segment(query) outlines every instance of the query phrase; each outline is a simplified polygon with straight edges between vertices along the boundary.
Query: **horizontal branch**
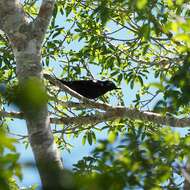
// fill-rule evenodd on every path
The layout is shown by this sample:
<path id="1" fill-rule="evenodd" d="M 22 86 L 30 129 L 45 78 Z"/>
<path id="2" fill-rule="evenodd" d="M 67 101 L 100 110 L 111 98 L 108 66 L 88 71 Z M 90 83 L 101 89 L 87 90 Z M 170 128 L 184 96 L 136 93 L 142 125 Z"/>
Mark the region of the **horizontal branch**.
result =
<path id="1" fill-rule="evenodd" d="M 62 105 L 66 105 L 72 107 L 82 108 L 86 107 L 87 108 L 91 108 L 100 109 L 104 111 L 103 113 L 100 113 L 88 116 L 70 117 L 55 118 L 51 118 L 51 122 L 53 123 L 60 124 L 76 124 L 80 125 L 85 124 L 94 124 L 103 122 L 108 121 L 113 121 L 117 119 L 122 119 L 126 118 L 136 120 L 147 121 L 152 122 L 156 124 L 163 125 L 168 125 L 174 127 L 185 127 L 190 126 L 190 119 L 186 118 L 179 119 L 171 116 L 164 116 L 160 114 L 151 112 L 141 111 L 140 111 L 136 109 L 131 109 L 121 106 L 114 107 L 108 104 L 96 102 L 82 96 L 68 87 L 61 83 L 60 81 L 53 77 L 47 74 L 44 74 L 44 77 L 48 80 L 53 84 L 57 86 L 61 89 L 67 92 L 72 96 L 82 101 L 84 103 L 78 103 L 72 102 L 68 103 L 59 101 Z"/>
<path id="2" fill-rule="evenodd" d="M 95 124 L 107 121 L 113 121 L 119 119 L 124 119 L 126 118 L 134 120 L 140 120 L 146 122 L 148 121 L 156 124 L 163 125 L 168 125 L 172 127 L 186 127 L 190 126 L 190 119 L 186 118 L 179 119 L 174 117 L 168 116 L 162 116 L 161 114 L 150 112 L 140 111 L 136 109 L 132 109 L 124 107 L 111 107 L 113 108 L 108 110 L 108 111 L 96 113 L 96 114 L 84 116 L 71 117 L 51 118 L 50 117 L 50 122 L 54 124 L 79 125 Z M 17 112 L 10 112 L 0 111 L 0 116 L 7 117 L 22 119 L 24 118 L 24 114 Z"/>
<path id="3" fill-rule="evenodd" d="M 86 116 L 72 117 L 52 118 L 51 117 L 51 121 L 52 123 L 61 124 L 75 124 L 80 125 L 95 124 L 107 121 L 113 121 L 118 119 L 122 119 L 129 118 L 127 119 L 140 120 L 146 122 L 148 121 L 156 124 L 163 125 L 168 125 L 172 127 L 186 127 L 190 126 L 190 119 L 185 118 L 179 119 L 174 117 L 168 116 L 163 116 L 159 114 L 151 112 L 146 112 L 140 111 L 136 109 L 131 109 L 124 107 L 113 107 L 111 110 L 104 112 L 92 115 Z"/>
<path id="4" fill-rule="evenodd" d="M 1 110 L 0 113 L 0 117 L 14 118 L 17 119 L 24 119 L 24 114 L 20 112 L 9 112 Z"/>
<path id="5" fill-rule="evenodd" d="M 87 108 L 91 108 L 103 110 L 103 112 L 99 112 L 95 114 L 84 116 L 69 117 L 65 117 L 57 118 L 59 117 L 50 118 L 50 122 L 54 124 L 78 125 L 80 125 L 95 124 L 107 121 L 113 121 L 119 119 L 124 119 L 126 118 L 134 120 L 140 120 L 146 122 L 148 121 L 156 124 L 163 125 L 168 125 L 174 127 L 186 127 L 190 126 L 190 119 L 188 118 L 181 118 L 181 119 L 170 116 L 164 116 L 160 114 L 152 112 L 142 111 L 132 108 L 127 108 L 123 106 L 118 106 L 114 107 L 108 104 L 96 102 L 92 100 L 86 98 L 82 96 L 68 87 L 63 84 L 58 80 L 54 78 L 49 75 L 45 74 L 44 77 L 50 81 L 50 82 L 59 87 L 70 94 L 71 95 L 82 101 L 82 103 L 72 102 L 73 101 L 66 102 L 59 100 L 58 99 L 58 103 L 67 107 L 76 107 L 82 109 Z M 12 112 L 0 111 L 0 116 L 7 117 L 22 119 L 24 119 L 24 117 L 23 113 L 16 112 Z"/>

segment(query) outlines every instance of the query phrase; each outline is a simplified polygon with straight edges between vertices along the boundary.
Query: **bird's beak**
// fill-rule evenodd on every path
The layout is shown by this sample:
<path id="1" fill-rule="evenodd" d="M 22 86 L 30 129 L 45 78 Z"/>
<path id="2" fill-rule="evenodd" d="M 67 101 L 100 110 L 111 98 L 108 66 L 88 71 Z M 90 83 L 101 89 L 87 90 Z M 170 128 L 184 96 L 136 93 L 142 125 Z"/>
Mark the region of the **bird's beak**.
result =
<path id="1" fill-rule="evenodd" d="M 118 89 L 122 89 L 120 88 L 114 88 L 117 90 Z"/>

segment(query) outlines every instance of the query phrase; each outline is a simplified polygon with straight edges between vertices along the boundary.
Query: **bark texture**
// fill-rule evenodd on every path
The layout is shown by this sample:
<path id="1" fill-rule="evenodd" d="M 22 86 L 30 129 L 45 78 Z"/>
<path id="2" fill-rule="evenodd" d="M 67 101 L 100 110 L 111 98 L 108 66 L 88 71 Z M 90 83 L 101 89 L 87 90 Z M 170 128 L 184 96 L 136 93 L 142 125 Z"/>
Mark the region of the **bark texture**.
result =
<path id="1" fill-rule="evenodd" d="M 8 37 L 12 46 L 12 47 L 16 61 L 16 70 L 19 83 L 20 86 L 24 85 L 29 80 L 35 78 L 34 83 L 36 80 L 40 81 L 42 76 L 41 71 L 42 71 L 41 60 L 41 45 L 45 35 L 45 33 L 51 17 L 54 5 L 54 0 L 43 0 L 39 13 L 37 17 L 34 21 L 30 22 L 23 10 L 21 4 L 16 0 L 0 0 L 0 28 Z M 42 182 L 43 189 L 63 189 L 62 179 L 60 179 L 62 171 L 62 162 L 55 145 L 53 136 L 49 126 L 50 122 L 48 115 L 47 104 L 45 103 L 38 107 L 36 106 L 32 107 L 28 106 L 27 109 L 23 109 L 23 115 L 25 119 L 27 124 L 29 140 L 33 151 Z M 37 86 L 41 83 L 36 83 Z M 38 96 L 37 92 L 35 95 Z"/>

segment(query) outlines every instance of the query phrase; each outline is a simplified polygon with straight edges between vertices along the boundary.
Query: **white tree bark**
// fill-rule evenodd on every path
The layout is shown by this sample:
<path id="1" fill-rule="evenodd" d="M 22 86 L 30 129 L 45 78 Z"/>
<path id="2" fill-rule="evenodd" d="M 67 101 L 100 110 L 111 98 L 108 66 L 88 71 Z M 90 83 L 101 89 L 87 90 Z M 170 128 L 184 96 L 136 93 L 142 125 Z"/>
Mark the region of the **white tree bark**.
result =
<path id="1" fill-rule="evenodd" d="M 16 68 L 18 80 L 20 85 L 24 84 L 27 80 L 31 78 L 35 78 L 41 80 L 42 75 L 41 73 L 42 69 L 41 64 L 41 45 L 53 11 L 54 4 L 54 0 L 43 0 L 39 13 L 37 17 L 33 22 L 29 22 L 29 20 L 25 14 L 20 3 L 16 0 L 0 0 L 0 28 L 8 37 L 12 46 L 13 51 L 16 61 Z M 49 126 L 50 122 L 48 115 L 47 105 L 42 105 L 39 110 L 30 109 L 24 110 L 23 116 L 27 124 L 29 140 L 32 148 L 43 185 L 43 189 L 61 189 L 63 181 L 64 180 L 60 180 L 62 169 L 62 162 L 55 145 L 53 136 Z"/>

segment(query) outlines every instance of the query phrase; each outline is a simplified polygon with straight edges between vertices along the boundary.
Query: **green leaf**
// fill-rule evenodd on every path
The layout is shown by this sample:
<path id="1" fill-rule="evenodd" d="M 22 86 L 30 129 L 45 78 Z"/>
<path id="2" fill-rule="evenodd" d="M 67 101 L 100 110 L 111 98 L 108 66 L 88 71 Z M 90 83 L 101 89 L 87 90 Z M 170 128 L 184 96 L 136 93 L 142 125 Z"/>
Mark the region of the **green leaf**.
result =
<path id="1" fill-rule="evenodd" d="M 137 1 L 136 5 L 138 9 L 142 9 L 146 6 L 147 2 L 147 0 L 137 0 Z"/>
<path id="2" fill-rule="evenodd" d="M 82 139 L 82 145 L 85 145 L 87 136 L 85 134 Z"/>
<path id="3" fill-rule="evenodd" d="M 92 138 L 93 138 L 91 133 L 89 131 L 87 134 L 87 137 L 89 145 L 92 145 Z"/>
<path id="4" fill-rule="evenodd" d="M 108 136 L 108 140 L 110 143 L 114 143 L 115 139 L 116 141 L 117 133 L 114 131 L 110 131 Z"/>

